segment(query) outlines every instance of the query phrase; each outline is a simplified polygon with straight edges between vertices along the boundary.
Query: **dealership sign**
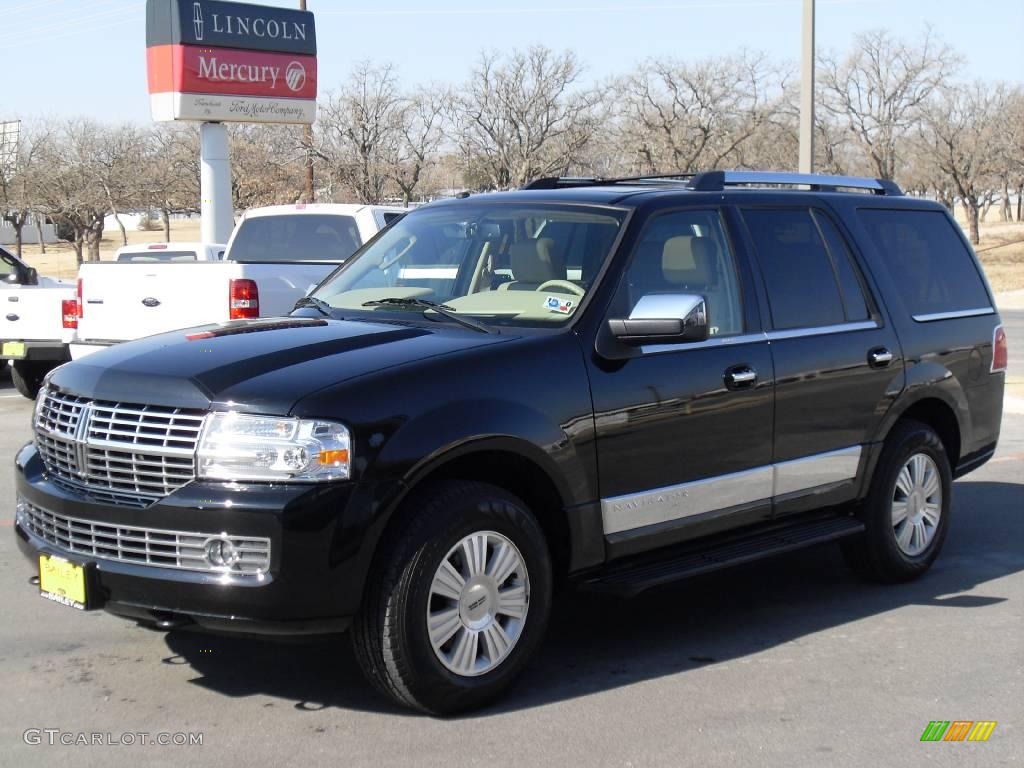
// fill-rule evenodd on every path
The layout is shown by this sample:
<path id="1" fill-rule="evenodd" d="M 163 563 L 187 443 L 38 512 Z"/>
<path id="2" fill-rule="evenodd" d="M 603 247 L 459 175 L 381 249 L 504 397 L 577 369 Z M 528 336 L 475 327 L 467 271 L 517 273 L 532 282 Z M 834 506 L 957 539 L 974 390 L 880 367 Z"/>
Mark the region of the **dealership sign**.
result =
<path id="1" fill-rule="evenodd" d="M 313 14 L 305 11 L 212 0 L 147 0 L 147 68 L 152 117 L 159 121 L 175 120 L 292 123 L 311 123 L 315 120 L 317 83 L 316 34 Z"/>

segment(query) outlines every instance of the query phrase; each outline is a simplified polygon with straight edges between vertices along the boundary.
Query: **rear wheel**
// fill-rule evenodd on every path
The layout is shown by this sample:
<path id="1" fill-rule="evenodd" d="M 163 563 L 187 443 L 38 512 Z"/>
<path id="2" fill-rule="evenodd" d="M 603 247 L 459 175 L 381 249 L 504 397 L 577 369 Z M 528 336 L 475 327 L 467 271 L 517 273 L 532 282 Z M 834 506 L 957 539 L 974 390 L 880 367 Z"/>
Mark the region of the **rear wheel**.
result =
<path id="1" fill-rule="evenodd" d="M 393 535 L 381 542 L 381 553 L 372 571 L 361 610 L 354 623 L 352 636 L 355 652 L 370 681 L 396 701 L 432 714 L 450 714 L 482 706 L 502 693 L 512 683 L 539 645 L 547 623 L 551 597 L 551 564 L 542 530 L 522 501 L 502 489 L 482 483 L 450 481 L 427 487 L 404 506 Z"/>
<path id="2" fill-rule="evenodd" d="M 873 581 L 898 582 L 913 579 L 926 572 L 940 552 L 947 534 L 950 516 L 952 475 L 947 455 L 939 436 L 927 425 L 912 420 L 897 425 L 885 443 L 864 509 L 865 534 L 844 542 L 843 551 L 848 561 L 857 572 Z"/>
<path id="3" fill-rule="evenodd" d="M 34 400 L 41 386 L 46 373 L 54 367 L 55 363 L 23 360 L 17 360 L 11 367 L 11 377 L 17 391 L 25 397 Z"/>

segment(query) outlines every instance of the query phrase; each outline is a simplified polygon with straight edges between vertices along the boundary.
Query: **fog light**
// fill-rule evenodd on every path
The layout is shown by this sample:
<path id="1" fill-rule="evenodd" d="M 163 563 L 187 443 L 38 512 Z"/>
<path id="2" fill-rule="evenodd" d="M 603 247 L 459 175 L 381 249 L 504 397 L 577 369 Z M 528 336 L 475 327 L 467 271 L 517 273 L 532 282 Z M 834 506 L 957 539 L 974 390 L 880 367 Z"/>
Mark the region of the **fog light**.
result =
<path id="1" fill-rule="evenodd" d="M 205 556 L 208 562 L 212 565 L 219 568 L 230 568 L 238 562 L 240 558 L 240 554 L 231 541 L 225 538 L 214 538 L 208 540 L 205 545 Z"/>

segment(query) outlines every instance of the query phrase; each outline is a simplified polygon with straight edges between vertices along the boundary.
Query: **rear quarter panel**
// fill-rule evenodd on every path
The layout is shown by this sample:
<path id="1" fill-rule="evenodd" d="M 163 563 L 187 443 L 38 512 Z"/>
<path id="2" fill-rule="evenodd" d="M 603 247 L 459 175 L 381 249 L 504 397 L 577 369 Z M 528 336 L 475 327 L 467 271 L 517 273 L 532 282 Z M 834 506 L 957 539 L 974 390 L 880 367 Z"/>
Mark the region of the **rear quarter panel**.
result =
<path id="1" fill-rule="evenodd" d="M 933 202 L 908 198 L 896 198 L 891 205 L 895 209 L 942 210 L 953 224 L 982 278 L 992 309 L 991 314 L 924 322 L 914 320 L 911 311 L 902 298 L 903 294 L 885 263 L 885 255 L 879 251 L 860 220 L 857 201 L 845 201 L 841 207 L 844 221 L 855 237 L 881 290 L 881 295 L 899 337 L 906 363 L 906 388 L 880 426 L 877 439 L 882 440 L 898 419 L 917 402 L 930 398 L 944 402 L 955 413 L 960 433 L 960 455 L 949 459 L 954 467 L 978 453 L 993 449 L 999 435 L 1005 377 L 1003 373 L 991 373 L 994 328 L 1000 323 L 991 290 L 975 254 L 960 228 L 944 209 Z"/>

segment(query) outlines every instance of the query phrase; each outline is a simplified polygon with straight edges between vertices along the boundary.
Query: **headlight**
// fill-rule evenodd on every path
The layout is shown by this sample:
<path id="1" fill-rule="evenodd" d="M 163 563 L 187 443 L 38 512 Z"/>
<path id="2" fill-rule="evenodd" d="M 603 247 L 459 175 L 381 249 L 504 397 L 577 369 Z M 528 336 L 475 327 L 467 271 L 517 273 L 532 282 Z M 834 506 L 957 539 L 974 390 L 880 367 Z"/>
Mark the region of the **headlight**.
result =
<path id="1" fill-rule="evenodd" d="M 200 440 L 198 452 L 198 476 L 207 479 L 244 481 L 297 481 L 314 482 L 347 479 L 350 475 L 350 435 L 345 427 L 334 422 L 293 418 L 254 416 L 218 411 L 207 418 Z"/>

